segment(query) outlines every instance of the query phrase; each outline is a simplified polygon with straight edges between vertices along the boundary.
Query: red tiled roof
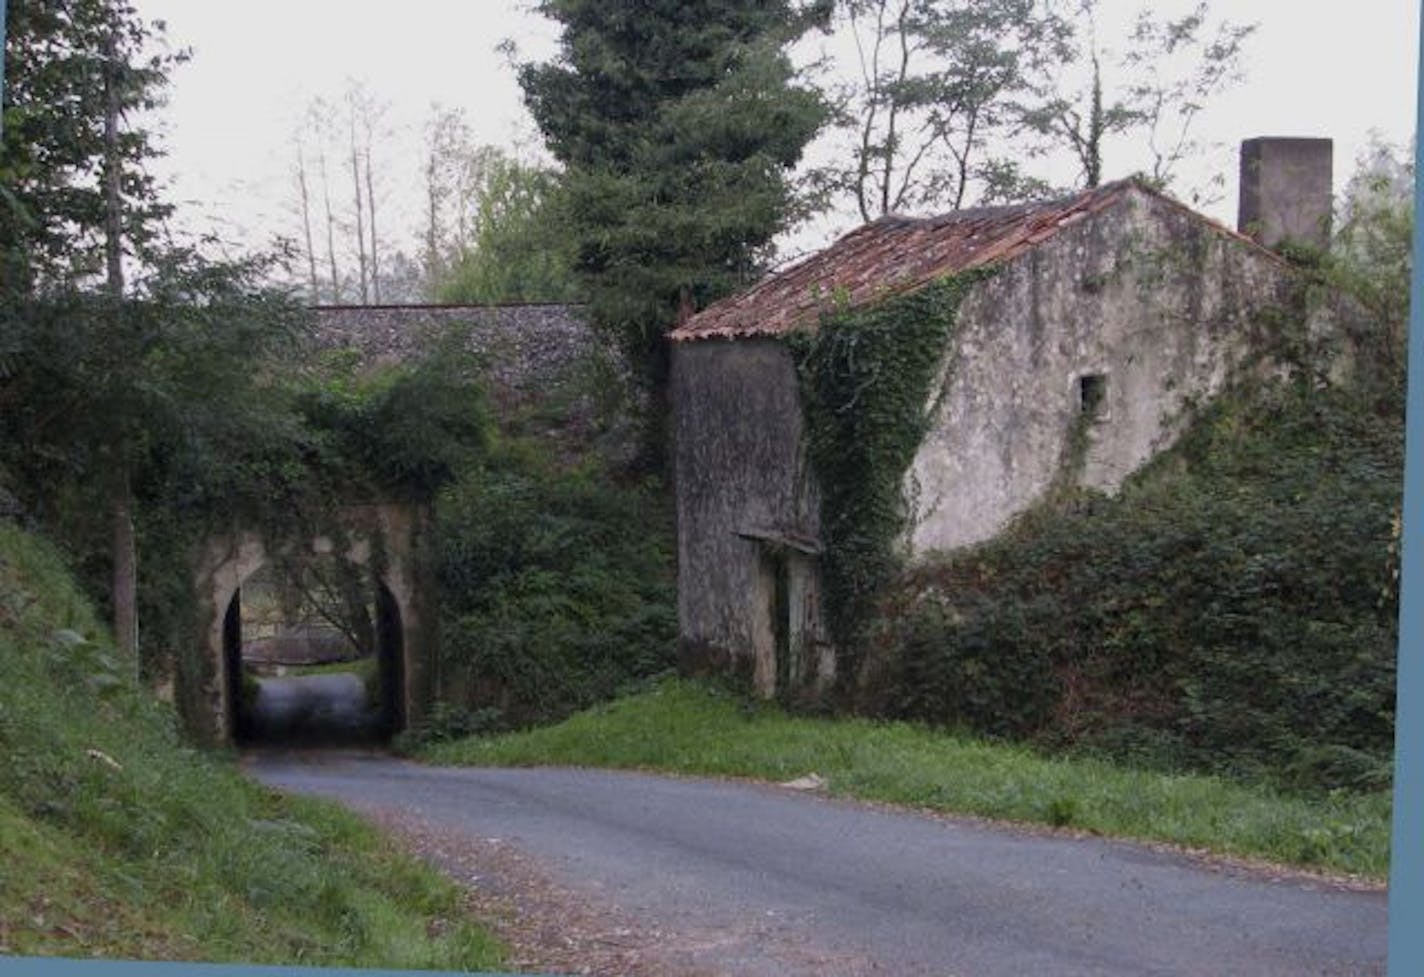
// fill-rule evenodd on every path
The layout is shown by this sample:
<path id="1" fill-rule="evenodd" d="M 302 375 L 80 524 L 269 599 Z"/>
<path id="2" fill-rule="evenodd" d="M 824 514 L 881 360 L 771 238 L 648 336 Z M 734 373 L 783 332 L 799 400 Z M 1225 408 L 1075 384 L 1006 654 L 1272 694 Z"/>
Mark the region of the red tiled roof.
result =
<path id="1" fill-rule="evenodd" d="M 914 289 L 947 275 L 1007 260 L 1050 238 L 1058 231 L 1117 203 L 1132 188 L 1142 189 L 1234 237 L 1241 236 L 1128 179 L 1053 201 L 962 210 L 931 218 L 884 217 L 856 229 L 823 250 L 737 294 L 714 303 L 692 317 L 670 334 L 672 340 L 782 334 L 814 322 L 821 312 L 844 300 L 851 307 Z"/>

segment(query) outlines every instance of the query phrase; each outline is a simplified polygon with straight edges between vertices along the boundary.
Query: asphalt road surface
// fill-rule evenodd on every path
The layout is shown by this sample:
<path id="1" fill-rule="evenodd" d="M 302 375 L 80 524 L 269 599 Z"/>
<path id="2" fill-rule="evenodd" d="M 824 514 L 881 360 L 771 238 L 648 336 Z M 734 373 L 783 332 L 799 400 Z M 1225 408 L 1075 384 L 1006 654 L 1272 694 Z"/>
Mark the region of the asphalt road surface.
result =
<path id="1" fill-rule="evenodd" d="M 376 738 L 379 727 L 379 716 L 369 704 L 362 679 L 356 673 L 338 673 L 301 676 L 267 677 L 258 679 L 258 692 L 247 719 L 249 739 L 258 741 L 288 743 L 357 742 Z"/>
<path id="2" fill-rule="evenodd" d="M 892 811 L 762 785 L 565 769 L 510 770 L 435 768 L 370 754 L 258 754 L 249 762 L 249 773 L 273 787 L 336 798 L 366 811 L 399 809 L 470 841 L 497 839 L 516 847 L 572 889 L 611 902 L 667 935 L 684 930 L 727 934 L 722 947 L 695 972 L 756 975 L 885 973 L 966 977 L 1241 975 L 1247 977 L 1384 974 L 1387 896 L 1303 878 L 1219 865 L 1130 843 L 1078 838 Z"/>

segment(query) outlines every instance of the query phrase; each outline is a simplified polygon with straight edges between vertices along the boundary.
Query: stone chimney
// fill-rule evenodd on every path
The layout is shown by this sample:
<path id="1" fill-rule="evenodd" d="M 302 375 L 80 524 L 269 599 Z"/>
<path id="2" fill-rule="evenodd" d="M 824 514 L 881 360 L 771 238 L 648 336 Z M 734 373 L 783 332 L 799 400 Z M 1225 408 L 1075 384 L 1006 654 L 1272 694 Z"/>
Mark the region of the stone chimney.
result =
<path id="1" fill-rule="evenodd" d="M 1275 248 L 1286 242 L 1324 249 L 1329 245 L 1332 207 L 1332 140 L 1321 138 L 1262 137 L 1242 141 L 1240 157 L 1240 187 L 1238 229 L 1266 247 Z"/>

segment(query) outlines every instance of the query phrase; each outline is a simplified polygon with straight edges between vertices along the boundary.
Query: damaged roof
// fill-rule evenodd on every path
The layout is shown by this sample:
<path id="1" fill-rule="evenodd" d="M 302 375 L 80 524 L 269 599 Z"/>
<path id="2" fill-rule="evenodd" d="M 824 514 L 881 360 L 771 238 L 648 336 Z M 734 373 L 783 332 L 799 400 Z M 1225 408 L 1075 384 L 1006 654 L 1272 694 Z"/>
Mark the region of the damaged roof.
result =
<path id="1" fill-rule="evenodd" d="M 929 218 L 883 217 L 852 231 L 826 249 L 764 279 L 748 289 L 709 305 L 669 334 L 674 341 L 787 333 L 814 322 L 822 312 L 844 302 L 852 308 L 894 294 L 911 291 L 945 276 L 1007 260 L 1052 237 L 1055 233 L 1115 204 L 1134 188 L 1160 199 L 1231 236 L 1256 246 L 1247 238 L 1134 181 L 1124 180 L 1053 201 L 961 210 Z"/>

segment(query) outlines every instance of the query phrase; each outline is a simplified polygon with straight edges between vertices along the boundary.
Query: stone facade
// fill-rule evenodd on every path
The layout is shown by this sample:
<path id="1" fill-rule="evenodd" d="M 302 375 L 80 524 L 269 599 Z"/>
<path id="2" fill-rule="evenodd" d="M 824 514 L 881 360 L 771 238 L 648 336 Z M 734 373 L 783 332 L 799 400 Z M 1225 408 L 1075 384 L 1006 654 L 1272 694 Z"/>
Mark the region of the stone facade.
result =
<path id="1" fill-rule="evenodd" d="M 1109 492 L 1175 439 L 1187 405 L 1214 396 L 1234 369 L 1263 345 L 1257 312 L 1283 303 L 1290 271 L 1275 255 L 1247 245 L 1158 196 L 1141 190 L 1129 193 L 1118 205 L 1065 229 L 999 268 L 999 273 L 974 288 L 961 305 L 938 387 L 932 391 L 931 428 L 906 476 L 905 493 L 911 507 L 909 549 L 914 556 L 963 547 L 993 537 L 1065 474 L 1079 485 Z"/>
<path id="2" fill-rule="evenodd" d="M 551 386 L 563 383 L 575 368 L 592 356 L 609 354 L 583 316 L 579 306 L 552 304 L 488 306 L 324 306 L 314 308 L 314 338 L 318 348 L 355 350 L 365 365 L 388 365 L 404 361 L 427 349 L 447 330 L 464 329 L 472 348 L 486 364 L 486 372 L 497 398 L 525 401 L 544 395 Z"/>
<path id="3" fill-rule="evenodd" d="M 871 303 L 969 269 L 993 269 L 965 293 L 927 405 L 930 428 L 903 479 L 909 522 L 903 546 L 915 560 L 989 539 L 1062 480 L 1108 492 L 1176 438 L 1189 405 L 1212 397 L 1236 370 L 1258 367 L 1267 332 L 1261 313 L 1279 307 L 1294 280 L 1289 264 L 1255 242 L 1146 187 L 1126 181 L 1050 203 L 970 211 L 917 221 L 891 217 L 861 228 L 823 252 L 693 317 L 673 334 L 676 493 L 678 506 L 680 639 L 687 661 L 743 673 L 763 695 L 815 691 L 834 678 L 835 657 L 825 638 L 819 585 L 818 488 L 806 462 L 795 370 L 782 336 L 815 327 L 821 312 Z"/>

